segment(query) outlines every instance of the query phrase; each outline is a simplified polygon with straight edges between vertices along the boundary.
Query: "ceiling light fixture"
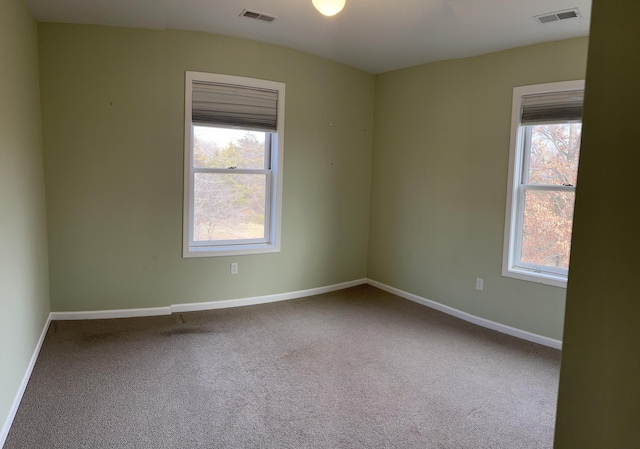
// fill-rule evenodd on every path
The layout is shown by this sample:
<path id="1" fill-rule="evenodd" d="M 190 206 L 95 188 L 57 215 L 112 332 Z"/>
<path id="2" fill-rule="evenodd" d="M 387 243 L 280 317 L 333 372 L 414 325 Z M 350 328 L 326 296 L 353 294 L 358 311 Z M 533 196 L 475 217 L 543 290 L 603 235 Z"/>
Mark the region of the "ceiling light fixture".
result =
<path id="1" fill-rule="evenodd" d="M 322 14 L 326 16 L 333 16 L 339 13 L 344 8 L 345 4 L 345 0 L 312 0 L 314 7 Z"/>

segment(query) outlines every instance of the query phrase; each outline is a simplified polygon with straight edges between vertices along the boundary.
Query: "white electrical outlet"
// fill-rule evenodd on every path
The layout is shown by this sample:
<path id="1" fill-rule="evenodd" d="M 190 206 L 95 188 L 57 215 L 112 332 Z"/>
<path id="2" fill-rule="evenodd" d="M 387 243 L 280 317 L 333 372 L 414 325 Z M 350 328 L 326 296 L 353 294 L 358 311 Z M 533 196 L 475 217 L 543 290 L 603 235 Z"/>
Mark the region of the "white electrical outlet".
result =
<path id="1" fill-rule="evenodd" d="M 238 263 L 231 263 L 230 268 L 231 275 L 235 275 L 238 274 Z"/>
<path id="2" fill-rule="evenodd" d="M 476 289 L 480 291 L 484 290 L 483 289 L 483 286 L 484 282 L 482 278 L 476 278 Z"/>

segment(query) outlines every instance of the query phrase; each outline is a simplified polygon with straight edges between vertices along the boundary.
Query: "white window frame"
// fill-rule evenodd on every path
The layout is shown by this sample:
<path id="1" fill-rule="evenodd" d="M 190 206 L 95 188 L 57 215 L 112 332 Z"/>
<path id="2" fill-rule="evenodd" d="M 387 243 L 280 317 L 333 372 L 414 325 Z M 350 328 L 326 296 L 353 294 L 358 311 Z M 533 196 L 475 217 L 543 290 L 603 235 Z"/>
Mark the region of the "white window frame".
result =
<path id="1" fill-rule="evenodd" d="M 236 76 L 187 71 L 185 78 L 185 122 L 184 167 L 183 220 L 183 258 L 258 254 L 280 252 L 281 242 L 282 188 L 283 180 L 285 83 Z M 268 167 L 263 170 L 249 170 L 233 169 L 233 174 L 252 173 L 261 173 L 266 175 L 267 182 L 265 196 L 265 239 L 230 241 L 193 242 L 194 201 L 194 181 L 196 172 L 226 172 L 220 169 L 201 169 L 194 167 L 193 148 L 194 138 L 192 118 L 192 87 L 194 81 L 208 82 L 273 90 L 278 92 L 277 111 L 277 127 L 275 132 L 269 133 L 266 137 L 267 152 L 270 157 Z"/>
<path id="2" fill-rule="evenodd" d="M 534 264 L 516 263 L 520 260 L 520 256 L 523 222 L 522 224 L 525 191 L 522 187 L 523 174 L 528 162 L 527 154 L 529 150 L 525 140 L 530 137 L 521 124 L 522 102 L 524 97 L 529 95 L 573 91 L 584 91 L 585 80 L 576 80 L 527 86 L 515 87 L 513 91 L 511 130 L 508 182 L 505 223 L 502 276 L 559 287 L 566 288 L 568 270 L 549 267 L 541 268 Z M 557 186 L 552 190 L 563 191 L 575 191 L 575 186 Z"/>

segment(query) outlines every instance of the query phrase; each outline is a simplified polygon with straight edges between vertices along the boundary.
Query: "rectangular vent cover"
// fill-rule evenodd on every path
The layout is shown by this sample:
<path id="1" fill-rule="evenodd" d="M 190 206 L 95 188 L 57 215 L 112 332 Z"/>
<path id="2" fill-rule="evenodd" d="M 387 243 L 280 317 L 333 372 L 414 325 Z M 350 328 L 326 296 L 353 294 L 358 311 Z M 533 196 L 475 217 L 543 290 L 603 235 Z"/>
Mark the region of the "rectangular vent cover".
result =
<path id="1" fill-rule="evenodd" d="M 274 21 L 277 17 L 263 13 L 246 9 L 244 9 L 239 16 L 259 20 L 270 23 Z"/>
<path id="2" fill-rule="evenodd" d="M 545 24 L 562 20 L 570 19 L 575 18 L 580 18 L 581 15 L 577 7 L 571 9 L 550 13 L 539 15 L 534 17 L 540 24 Z"/>

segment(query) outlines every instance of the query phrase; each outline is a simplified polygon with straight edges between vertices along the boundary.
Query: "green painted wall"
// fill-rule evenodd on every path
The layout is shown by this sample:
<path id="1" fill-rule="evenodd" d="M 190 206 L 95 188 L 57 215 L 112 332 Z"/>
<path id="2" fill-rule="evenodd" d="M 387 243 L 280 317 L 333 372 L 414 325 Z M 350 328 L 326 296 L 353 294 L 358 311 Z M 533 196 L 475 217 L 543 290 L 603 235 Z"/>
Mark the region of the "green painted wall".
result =
<path id="1" fill-rule="evenodd" d="M 516 86 L 585 78 L 587 37 L 526 47 L 470 58 L 428 64 L 376 76 L 370 239 L 368 262 L 369 278 L 487 319 L 556 339 L 562 338 L 565 301 L 565 290 L 501 276 L 509 149 L 512 90 Z M 484 292 L 475 291 L 475 277 L 484 278 Z"/>
<path id="2" fill-rule="evenodd" d="M 138 308 L 266 295 L 325 286 L 366 277 L 374 88 L 373 75 L 300 52 L 244 40 L 197 33 L 54 24 L 39 24 L 40 59 L 47 202 L 49 221 L 51 303 L 54 311 Z M 282 253 L 252 256 L 181 259 L 182 221 L 184 77 L 185 70 L 214 72 L 286 82 L 286 101 L 282 243 Z M 229 263 L 239 262 L 240 275 L 229 275 Z"/>
<path id="3" fill-rule="evenodd" d="M 0 427 L 5 421 L 49 314 L 45 201 L 42 153 L 38 64 L 37 29 L 29 11 L 21 0 L 0 0 L 0 303 L 3 319 L 0 331 Z"/>
<path id="4" fill-rule="evenodd" d="M 640 47 L 640 3 L 629 0 L 594 0 L 589 46 L 583 138 L 576 203 L 561 373 L 555 444 L 556 449 L 640 448 L 640 289 L 637 282 L 640 269 L 640 231 L 638 207 L 640 192 L 636 178 L 640 160 L 638 137 L 638 105 L 640 101 L 640 59 L 637 52 Z"/>
<path id="5" fill-rule="evenodd" d="M 58 311 L 165 306 L 170 304 L 238 298 L 306 289 L 367 277 L 473 314 L 553 338 L 561 339 L 565 290 L 501 277 L 501 269 L 512 87 L 519 85 L 584 78 L 587 38 L 532 46 L 473 58 L 424 65 L 375 77 L 339 64 L 291 50 L 243 40 L 197 33 L 54 24 L 40 24 L 40 56 L 49 230 L 52 309 Z M 181 258 L 182 202 L 183 88 L 185 70 L 207 71 L 283 81 L 287 84 L 283 228 L 283 250 L 280 254 L 186 260 Z M 231 260 L 241 263 L 238 277 L 228 274 Z M 485 292 L 475 291 L 475 277 L 485 278 Z"/>

